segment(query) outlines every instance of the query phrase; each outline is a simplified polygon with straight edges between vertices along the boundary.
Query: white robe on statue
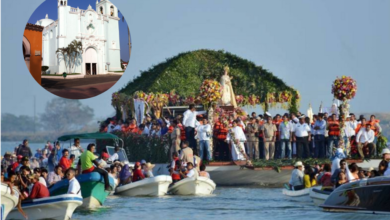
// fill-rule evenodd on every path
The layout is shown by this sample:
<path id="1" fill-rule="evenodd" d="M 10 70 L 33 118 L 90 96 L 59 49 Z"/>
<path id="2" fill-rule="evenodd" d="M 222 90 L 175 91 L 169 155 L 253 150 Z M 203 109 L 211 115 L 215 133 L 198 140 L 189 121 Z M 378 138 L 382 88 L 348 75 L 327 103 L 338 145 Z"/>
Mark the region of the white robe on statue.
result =
<path id="1" fill-rule="evenodd" d="M 231 143 L 231 148 L 233 161 L 240 160 L 246 160 L 245 156 L 240 152 L 245 152 L 244 142 L 246 141 L 246 138 L 244 133 L 241 127 L 237 126 L 231 129 L 231 130 L 234 134 L 234 138 L 240 140 L 239 144 L 237 145 L 236 145 L 234 140 L 230 133 L 231 133 L 229 130 L 229 132 L 226 140 Z M 241 148 L 242 150 L 239 149 Z"/>

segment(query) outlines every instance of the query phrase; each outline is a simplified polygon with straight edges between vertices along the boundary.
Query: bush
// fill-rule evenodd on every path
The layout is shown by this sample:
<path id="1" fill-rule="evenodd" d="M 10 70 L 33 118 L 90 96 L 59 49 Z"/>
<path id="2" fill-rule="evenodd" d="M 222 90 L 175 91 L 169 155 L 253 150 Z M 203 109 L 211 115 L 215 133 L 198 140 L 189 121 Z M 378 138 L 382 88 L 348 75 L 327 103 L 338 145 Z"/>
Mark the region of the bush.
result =
<path id="1" fill-rule="evenodd" d="M 41 70 L 45 72 L 50 68 L 47 66 L 42 66 L 41 69 Z"/>
<path id="2" fill-rule="evenodd" d="M 62 74 L 65 79 L 67 75 L 67 73 L 66 72 L 62 72 L 64 73 Z"/>

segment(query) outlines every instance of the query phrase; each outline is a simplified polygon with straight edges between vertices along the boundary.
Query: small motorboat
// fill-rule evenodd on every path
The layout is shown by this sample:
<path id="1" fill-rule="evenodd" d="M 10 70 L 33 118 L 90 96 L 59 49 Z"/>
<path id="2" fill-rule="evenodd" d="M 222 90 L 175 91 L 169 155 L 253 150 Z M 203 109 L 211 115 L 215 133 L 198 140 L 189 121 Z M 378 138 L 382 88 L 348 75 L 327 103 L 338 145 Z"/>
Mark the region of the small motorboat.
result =
<path id="1" fill-rule="evenodd" d="M 310 188 L 306 188 L 299 190 L 292 190 L 287 188 L 285 184 L 285 188 L 282 191 L 283 194 L 287 196 L 294 197 L 298 197 L 302 196 L 309 195 L 310 191 L 314 188 L 317 188 L 318 189 L 322 186 L 317 186 Z"/>
<path id="2" fill-rule="evenodd" d="M 171 176 L 167 175 L 159 175 L 159 176 L 148 178 L 135 182 L 120 186 L 116 187 L 115 194 L 119 195 L 130 196 L 162 196 L 167 194 L 168 188 L 171 183 L 172 183 L 172 179 Z"/>
<path id="3" fill-rule="evenodd" d="M 390 214 L 390 177 L 382 177 L 384 176 L 367 179 L 364 179 L 344 184 L 340 186 L 334 190 L 320 207 L 322 207 L 324 211 L 337 212 L 357 212 L 377 214 Z"/>
<path id="4" fill-rule="evenodd" d="M 96 172 L 90 172 L 92 173 L 78 175 L 76 178 L 80 184 L 83 201 L 81 208 L 87 209 L 99 207 L 103 205 L 106 198 L 111 192 L 105 191 L 105 188 L 103 176 Z M 66 194 L 69 186 L 69 181 L 66 179 L 55 184 L 49 188 L 50 195 L 59 195 Z M 114 179 L 109 175 L 109 180 L 111 188 L 114 189 L 115 187 Z"/>
<path id="5" fill-rule="evenodd" d="M 13 209 L 17 206 L 19 199 L 19 192 L 14 186 L 13 189 L 14 193 L 12 196 L 11 191 L 11 190 L 7 184 L 3 183 L 1 183 L 1 196 L 2 214 L 2 219 L 5 219 L 12 209 Z"/>
<path id="6" fill-rule="evenodd" d="M 67 220 L 71 219 L 73 213 L 77 207 L 81 206 L 83 201 L 82 197 L 72 194 L 67 194 L 63 195 L 55 196 L 45 198 L 35 199 L 28 201 L 22 203 L 22 209 L 26 214 L 29 220 L 45 219 Z M 20 219 L 24 220 L 25 219 L 21 213 L 19 212 L 17 208 L 14 208 L 7 217 L 7 220 L 14 219 Z"/>
<path id="7" fill-rule="evenodd" d="M 322 205 L 329 196 L 331 193 L 331 191 L 326 191 L 315 188 L 312 188 L 309 195 L 310 195 L 310 197 L 313 201 L 316 206 Z"/>
<path id="8" fill-rule="evenodd" d="M 210 179 L 206 177 L 193 177 L 189 178 L 186 178 L 177 182 L 170 187 L 169 186 L 168 192 L 169 194 L 176 195 L 209 195 L 213 193 L 216 188 L 216 184 Z"/>

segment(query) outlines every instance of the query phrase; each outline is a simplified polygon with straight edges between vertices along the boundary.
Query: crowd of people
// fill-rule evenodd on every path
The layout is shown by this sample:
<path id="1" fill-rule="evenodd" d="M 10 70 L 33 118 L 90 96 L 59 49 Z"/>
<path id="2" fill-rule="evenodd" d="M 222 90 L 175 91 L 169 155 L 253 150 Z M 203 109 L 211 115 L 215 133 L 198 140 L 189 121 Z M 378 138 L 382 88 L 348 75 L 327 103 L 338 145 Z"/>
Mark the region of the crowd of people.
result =
<path id="1" fill-rule="evenodd" d="M 341 130 L 340 125 L 342 118 L 335 114 L 319 113 L 310 118 L 300 113 L 286 113 L 282 115 L 278 114 L 274 116 L 267 112 L 262 115 L 258 115 L 254 112 L 250 115 L 244 117 L 233 114 L 229 114 L 214 117 L 213 128 L 206 116 L 206 111 L 196 111 L 195 106 L 191 104 L 185 114 L 174 117 L 168 115 L 159 119 L 154 118 L 150 115 L 146 115 L 145 120 L 139 123 L 133 118 L 125 121 L 109 118 L 101 125 L 100 132 L 121 132 L 158 138 L 169 137 L 170 141 L 170 155 L 180 150 L 181 143 L 188 141 L 195 154 L 203 160 L 215 160 L 222 161 L 252 159 L 258 159 L 311 158 L 331 158 L 335 149 L 339 146 Z M 345 153 L 350 157 L 359 158 L 367 158 L 376 155 L 376 139 L 381 132 L 380 122 L 373 114 L 367 119 L 362 115 L 358 118 L 352 113 L 347 116 L 345 122 L 344 132 Z M 213 150 L 209 147 L 213 142 Z M 234 129 L 238 127 L 242 129 Z"/>
<path id="2" fill-rule="evenodd" d="M 371 167 L 366 170 L 360 167 L 355 163 L 347 164 L 344 152 L 338 150 L 331 164 L 326 163 L 326 164 L 311 166 L 308 164 L 304 164 L 300 161 L 296 162 L 294 166 L 295 168 L 292 173 L 288 186 L 289 189 L 294 190 L 300 190 L 306 188 L 310 188 L 317 185 L 322 185 L 322 190 L 331 191 L 340 186 L 347 183 L 363 179 L 381 176 L 390 176 L 390 169 L 389 165 L 390 159 L 390 150 L 386 148 L 381 151 L 382 159 L 379 164 L 377 169 Z"/>

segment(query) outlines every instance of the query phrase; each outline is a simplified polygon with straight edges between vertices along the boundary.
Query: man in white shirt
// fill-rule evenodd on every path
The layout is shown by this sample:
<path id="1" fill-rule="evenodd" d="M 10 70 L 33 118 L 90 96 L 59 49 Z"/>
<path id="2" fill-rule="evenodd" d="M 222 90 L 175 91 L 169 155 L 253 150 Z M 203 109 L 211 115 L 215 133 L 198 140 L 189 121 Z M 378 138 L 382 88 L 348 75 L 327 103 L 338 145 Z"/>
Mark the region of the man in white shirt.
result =
<path id="1" fill-rule="evenodd" d="M 211 127 L 209 123 L 208 122 L 207 118 L 204 118 L 203 120 L 203 124 L 198 126 L 197 128 L 197 132 L 199 140 L 199 155 L 202 160 L 207 160 L 207 161 L 211 160 L 210 149 L 209 150 L 210 143 L 211 131 Z"/>
<path id="2" fill-rule="evenodd" d="M 190 162 L 188 162 L 187 165 L 187 174 L 186 174 L 181 171 L 180 172 L 181 176 L 184 178 L 189 178 L 193 177 L 197 178 L 199 175 L 197 170 L 195 169 L 194 168 L 193 164 Z"/>
<path id="3" fill-rule="evenodd" d="M 74 168 L 70 168 L 67 170 L 66 177 L 69 181 L 69 185 L 67 194 L 73 194 L 77 195 L 81 197 L 81 189 L 80 185 L 78 181 L 75 177 L 75 173 L 76 173 Z"/>
<path id="4" fill-rule="evenodd" d="M 296 143 L 297 151 L 297 157 L 300 158 L 309 158 L 310 154 L 309 143 L 311 140 L 311 127 L 307 124 L 305 122 L 305 116 L 301 116 L 299 119 L 299 123 L 295 126 L 293 134 L 293 139 Z"/>
<path id="5" fill-rule="evenodd" d="M 294 189 L 295 190 L 300 190 L 304 188 L 304 184 L 303 180 L 304 176 L 303 169 L 303 164 L 301 161 L 297 161 L 294 166 L 295 168 L 292 172 L 291 179 L 290 177 L 289 184 L 290 188 Z"/>
<path id="6" fill-rule="evenodd" d="M 233 123 L 233 127 L 229 130 L 226 140 L 229 144 L 230 141 L 231 147 L 232 157 L 233 161 L 242 160 L 246 160 L 246 155 L 244 146 L 244 142 L 246 142 L 246 137 L 241 127 L 238 126 L 239 121 L 234 119 Z"/>
<path id="7" fill-rule="evenodd" d="M 114 149 L 114 154 L 113 154 L 109 157 L 109 161 L 114 162 L 115 160 L 119 160 L 119 156 L 118 153 L 120 149 L 117 145 Z"/>
<path id="8" fill-rule="evenodd" d="M 74 141 L 74 145 L 72 145 L 69 149 L 69 154 L 72 155 L 72 154 L 75 155 L 75 164 L 77 164 L 79 159 L 79 158 L 84 151 L 80 144 L 80 140 L 79 138 L 75 138 Z"/>
<path id="9" fill-rule="evenodd" d="M 318 113 L 318 118 L 314 124 L 313 130 L 315 143 L 315 150 L 314 157 L 317 158 L 324 158 L 326 157 L 325 138 L 326 126 L 326 122 L 322 113 Z"/>
<path id="10" fill-rule="evenodd" d="M 183 117 L 183 123 L 182 123 L 184 127 L 186 135 L 186 140 L 189 141 L 189 147 L 193 149 L 194 150 L 196 150 L 196 146 L 197 144 L 195 138 L 196 117 L 198 115 L 207 113 L 205 112 L 207 111 L 196 111 L 195 106 L 194 104 L 190 104 L 189 107 L 189 109 L 184 112 Z"/>
<path id="11" fill-rule="evenodd" d="M 114 131 L 121 131 L 122 129 L 122 120 L 119 120 L 117 124 L 115 126 L 113 130 Z"/>
<path id="12" fill-rule="evenodd" d="M 367 128 L 363 129 L 360 129 L 359 133 L 357 135 L 356 140 L 358 144 L 358 150 L 361 157 L 361 158 L 365 158 L 363 151 L 364 146 L 365 147 L 369 147 L 370 151 L 370 154 L 373 155 L 375 151 L 375 145 L 373 142 L 375 138 L 375 134 L 373 130 L 371 129 L 371 125 L 372 124 L 368 123 L 364 126 Z"/>

